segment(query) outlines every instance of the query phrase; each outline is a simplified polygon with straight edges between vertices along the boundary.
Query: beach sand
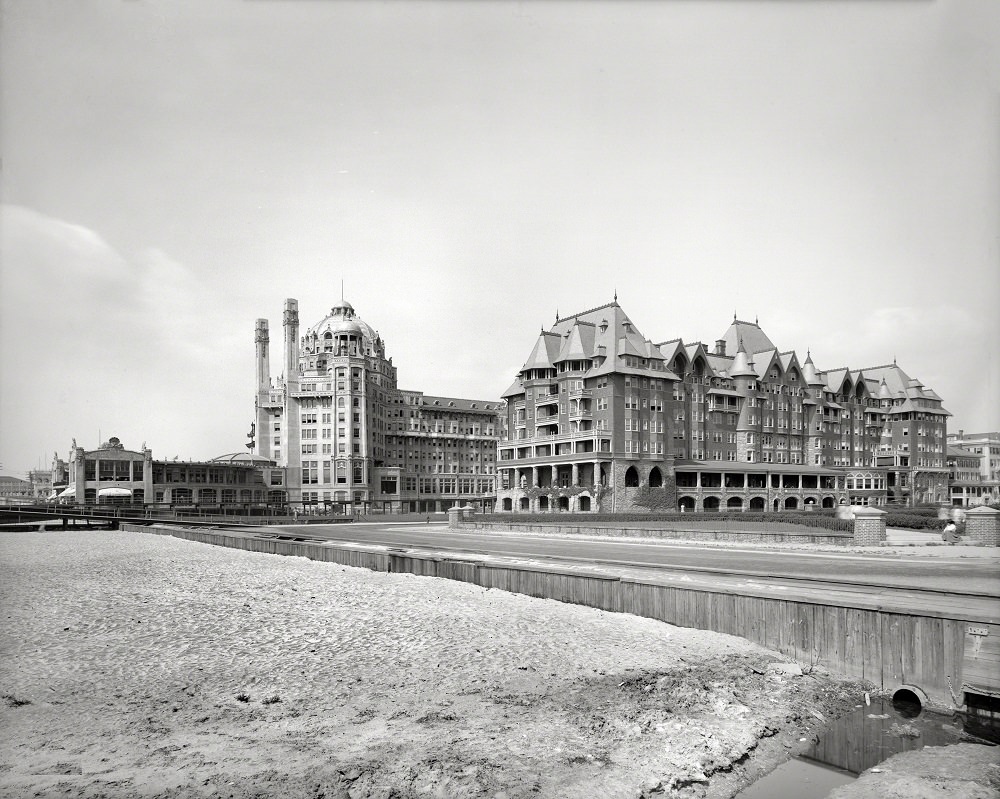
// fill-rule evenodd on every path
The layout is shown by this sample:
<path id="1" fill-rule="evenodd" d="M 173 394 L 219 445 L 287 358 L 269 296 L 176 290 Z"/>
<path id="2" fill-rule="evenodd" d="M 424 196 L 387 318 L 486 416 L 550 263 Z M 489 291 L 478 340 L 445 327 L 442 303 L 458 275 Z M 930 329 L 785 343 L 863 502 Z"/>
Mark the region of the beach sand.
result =
<path id="1" fill-rule="evenodd" d="M 437 579 L 373 572 L 298 558 L 244 552 L 155 535 L 92 531 L 0 533 L 0 695 L 0 794 L 9 797 L 302 797 L 332 799 L 372 797 L 632 797 L 660 795 L 726 797 L 788 757 L 821 724 L 813 710 L 830 719 L 856 705 L 862 687 L 816 671 L 803 675 L 774 673 L 767 664 L 787 658 L 735 637 Z"/>

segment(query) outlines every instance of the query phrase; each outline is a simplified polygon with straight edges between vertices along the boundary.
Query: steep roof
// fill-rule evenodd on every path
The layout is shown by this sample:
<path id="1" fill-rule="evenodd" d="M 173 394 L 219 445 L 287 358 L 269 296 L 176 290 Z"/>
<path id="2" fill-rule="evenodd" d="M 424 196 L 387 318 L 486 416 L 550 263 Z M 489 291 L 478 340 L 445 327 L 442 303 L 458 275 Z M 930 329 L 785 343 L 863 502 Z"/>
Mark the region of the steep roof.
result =
<path id="1" fill-rule="evenodd" d="M 735 352 L 741 341 L 749 354 L 775 349 L 775 346 L 756 322 L 750 323 L 735 318 L 721 339 L 726 343 L 726 352 Z"/>
<path id="2" fill-rule="evenodd" d="M 559 335 L 553 332 L 549 332 L 542 330 L 532 351 L 521 370 L 536 369 L 553 369 L 554 362 L 557 357 L 561 340 Z"/>

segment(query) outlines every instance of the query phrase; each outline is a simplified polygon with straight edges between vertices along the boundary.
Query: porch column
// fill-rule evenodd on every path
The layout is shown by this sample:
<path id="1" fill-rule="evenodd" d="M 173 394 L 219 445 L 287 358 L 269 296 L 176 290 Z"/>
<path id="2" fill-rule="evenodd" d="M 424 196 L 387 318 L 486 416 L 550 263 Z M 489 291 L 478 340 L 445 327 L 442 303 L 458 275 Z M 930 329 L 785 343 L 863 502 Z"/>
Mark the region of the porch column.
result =
<path id="1" fill-rule="evenodd" d="M 579 485 L 579 469 L 578 464 L 574 463 L 571 466 L 571 484 L 574 488 Z"/>
<path id="2" fill-rule="evenodd" d="M 531 488 L 539 487 L 539 481 L 538 466 L 532 466 Z"/>
<path id="3" fill-rule="evenodd" d="M 593 477 L 593 482 L 594 486 L 600 485 L 600 461 L 593 461 L 593 468 L 594 472 Z"/>

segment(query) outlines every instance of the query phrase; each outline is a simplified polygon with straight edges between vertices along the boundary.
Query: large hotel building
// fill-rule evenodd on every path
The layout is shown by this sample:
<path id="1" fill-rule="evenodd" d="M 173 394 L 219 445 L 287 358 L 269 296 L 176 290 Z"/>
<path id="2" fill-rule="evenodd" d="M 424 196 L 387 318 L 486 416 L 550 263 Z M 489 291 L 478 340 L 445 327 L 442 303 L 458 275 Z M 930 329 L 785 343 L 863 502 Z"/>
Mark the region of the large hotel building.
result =
<path id="1" fill-rule="evenodd" d="M 860 369 L 819 369 L 807 352 L 804 360 L 795 351 L 779 351 L 758 324 L 735 319 L 713 345 L 676 339 L 655 343 L 643 336 L 616 301 L 557 321 L 550 329 L 542 331 L 514 383 L 503 395 L 507 403 L 504 436 L 499 445 L 497 511 L 531 511 L 776 510 L 860 504 L 943 502 L 947 500 L 946 412 L 937 393 L 908 376 L 896 363 Z"/>
<path id="2" fill-rule="evenodd" d="M 281 360 L 284 374 L 276 380 L 271 378 L 268 319 L 256 320 L 256 438 L 258 453 L 284 468 L 287 499 L 293 505 L 336 507 L 354 512 L 432 512 L 458 505 L 492 509 L 496 490 L 496 459 L 501 403 L 496 400 L 474 400 L 435 396 L 397 388 L 397 372 L 379 334 L 360 318 L 349 303 L 341 301 L 324 318 L 300 334 L 297 300 L 287 299 L 284 306 Z"/>

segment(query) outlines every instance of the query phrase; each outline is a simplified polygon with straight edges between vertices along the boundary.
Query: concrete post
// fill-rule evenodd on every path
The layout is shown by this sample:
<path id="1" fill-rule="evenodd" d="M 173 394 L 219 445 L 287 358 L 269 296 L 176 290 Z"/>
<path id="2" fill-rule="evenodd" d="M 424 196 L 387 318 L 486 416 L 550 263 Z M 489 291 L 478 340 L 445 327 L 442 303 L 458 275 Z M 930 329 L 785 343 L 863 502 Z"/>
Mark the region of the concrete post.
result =
<path id="1" fill-rule="evenodd" d="M 854 533 L 853 544 L 860 546 L 877 546 L 884 545 L 886 541 L 885 511 L 865 506 L 853 506 L 854 518 Z"/>
<path id="2" fill-rule="evenodd" d="M 447 511 L 448 515 L 448 528 L 452 530 L 462 529 L 463 516 L 462 509 L 457 506 L 453 506 Z"/>
<path id="3" fill-rule="evenodd" d="M 1000 511 L 986 506 L 980 506 L 966 510 L 966 537 L 971 545 L 994 547 L 1000 546 Z"/>

